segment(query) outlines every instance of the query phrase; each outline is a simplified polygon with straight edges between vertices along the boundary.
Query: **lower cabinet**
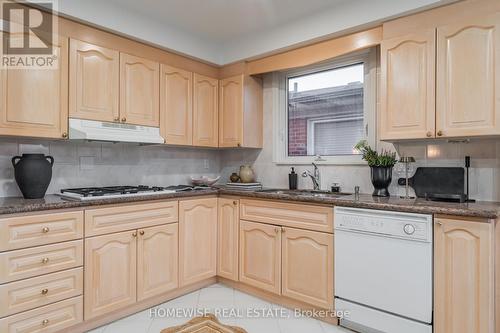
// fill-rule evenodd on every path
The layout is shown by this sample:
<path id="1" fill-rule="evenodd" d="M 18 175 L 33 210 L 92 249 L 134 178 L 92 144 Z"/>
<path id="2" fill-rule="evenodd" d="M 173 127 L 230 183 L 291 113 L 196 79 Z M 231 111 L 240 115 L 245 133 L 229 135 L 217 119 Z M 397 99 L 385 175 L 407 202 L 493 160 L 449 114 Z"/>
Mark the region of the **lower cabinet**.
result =
<path id="1" fill-rule="evenodd" d="M 206 198 L 202 199 L 185 200 L 179 202 L 179 281 L 181 286 L 192 284 L 208 278 L 216 276 L 217 246 L 217 198 Z"/>
<path id="2" fill-rule="evenodd" d="M 84 305 L 84 312 L 86 320 L 132 305 L 138 301 L 177 288 L 177 223 L 165 225 L 89 238 L 85 240 L 85 271 L 84 286 L 85 290 Z"/>
<path id="3" fill-rule="evenodd" d="M 434 333 L 488 333 L 494 331 L 494 291 L 493 287 L 494 275 L 492 232 L 493 224 L 451 219 L 436 218 L 434 232 L 434 263 L 435 267 L 434 308 Z"/>
<path id="4" fill-rule="evenodd" d="M 240 221 L 240 257 L 239 278 L 240 282 L 277 294 L 281 294 L 281 228 L 277 226 L 245 221 Z"/>
<path id="5" fill-rule="evenodd" d="M 238 257 L 239 221 L 239 200 L 234 198 L 228 198 L 222 197 L 218 199 L 218 239 L 217 268 L 217 275 L 234 281 L 238 281 L 238 265 L 239 261 Z"/>
<path id="6" fill-rule="evenodd" d="M 334 263 L 333 234 L 324 233 L 288 228 L 282 228 L 282 295 L 292 298 L 323 308 L 333 309 L 333 294 L 334 296 L 333 283 Z"/>

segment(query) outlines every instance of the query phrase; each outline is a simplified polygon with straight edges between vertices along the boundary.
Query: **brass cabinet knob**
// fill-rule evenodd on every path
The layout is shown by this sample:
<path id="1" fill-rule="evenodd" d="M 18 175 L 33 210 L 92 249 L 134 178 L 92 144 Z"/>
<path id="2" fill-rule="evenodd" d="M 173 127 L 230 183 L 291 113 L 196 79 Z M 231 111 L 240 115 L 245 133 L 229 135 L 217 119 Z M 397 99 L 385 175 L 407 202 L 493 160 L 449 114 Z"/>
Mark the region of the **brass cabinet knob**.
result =
<path id="1" fill-rule="evenodd" d="M 47 233 L 51 230 L 47 227 L 43 227 L 45 228 L 42 228 L 42 232 L 45 233 Z"/>
<path id="2" fill-rule="evenodd" d="M 49 324 L 49 320 L 48 319 L 44 319 L 42 322 L 42 325 L 45 326 Z"/>
<path id="3" fill-rule="evenodd" d="M 235 207 L 238 203 L 235 199 L 233 202 L 233 205 L 235 205 Z"/>
<path id="4" fill-rule="evenodd" d="M 42 289 L 41 292 L 42 295 L 44 295 L 48 294 L 48 289 Z"/>
<path id="5" fill-rule="evenodd" d="M 122 122 L 126 122 L 126 117 L 122 117 L 121 120 Z"/>
<path id="6" fill-rule="evenodd" d="M 137 237 L 137 232 L 133 232 L 132 235 L 133 237 Z"/>
<path id="7" fill-rule="evenodd" d="M 120 118 L 119 117 L 115 117 L 114 120 L 115 121 L 120 121 Z"/>
<path id="8" fill-rule="evenodd" d="M 440 129 L 437 133 L 437 136 L 443 136 L 443 133 Z"/>
<path id="9" fill-rule="evenodd" d="M 42 264 L 47 264 L 49 261 L 49 259 L 50 258 L 46 257 L 42 259 Z"/>
<path id="10" fill-rule="evenodd" d="M 430 138 L 431 136 L 432 138 L 432 132 L 428 131 L 426 134 L 426 136 Z"/>
<path id="11" fill-rule="evenodd" d="M 241 143 L 237 143 L 237 147 L 241 147 Z"/>
<path id="12" fill-rule="evenodd" d="M 66 139 L 67 137 L 68 139 L 68 133 L 67 132 L 63 132 L 62 135 L 62 137 Z"/>
<path id="13" fill-rule="evenodd" d="M 143 231 L 142 229 L 139 233 L 140 235 L 144 235 L 145 233 L 144 229 Z"/>

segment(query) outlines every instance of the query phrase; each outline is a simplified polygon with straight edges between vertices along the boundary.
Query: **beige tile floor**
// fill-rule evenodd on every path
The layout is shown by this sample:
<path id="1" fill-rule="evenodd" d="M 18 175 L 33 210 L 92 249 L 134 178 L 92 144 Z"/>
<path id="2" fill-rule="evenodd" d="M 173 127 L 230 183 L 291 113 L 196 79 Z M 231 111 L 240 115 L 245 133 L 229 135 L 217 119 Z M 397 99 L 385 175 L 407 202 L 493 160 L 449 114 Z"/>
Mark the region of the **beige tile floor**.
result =
<path id="1" fill-rule="evenodd" d="M 182 324 L 197 315 L 193 313 L 196 308 L 200 311 L 209 310 L 210 312 L 219 311 L 219 315 L 225 309 L 226 315 L 218 316 L 220 321 L 225 324 L 239 326 L 252 333 L 347 333 L 351 331 L 313 319 L 304 317 L 295 317 L 293 312 L 279 306 L 219 284 L 213 285 L 180 297 L 147 310 L 135 314 L 91 331 L 91 333 L 159 333 L 162 329 Z M 180 313 L 174 316 L 168 316 L 167 309 L 177 309 Z M 257 311 L 264 311 L 268 318 L 256 318 Z M 152 312 L 158 314 L 152 316 Z"/>

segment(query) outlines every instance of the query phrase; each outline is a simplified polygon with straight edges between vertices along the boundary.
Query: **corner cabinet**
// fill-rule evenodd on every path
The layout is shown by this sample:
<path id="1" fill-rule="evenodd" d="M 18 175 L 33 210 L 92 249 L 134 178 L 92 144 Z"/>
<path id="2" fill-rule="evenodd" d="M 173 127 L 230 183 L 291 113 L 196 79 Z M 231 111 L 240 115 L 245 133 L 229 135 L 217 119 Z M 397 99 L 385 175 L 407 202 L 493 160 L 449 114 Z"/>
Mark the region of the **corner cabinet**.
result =
<path id="1" fill-rule="evenodd" d="M 442 137 L 500 135 L 500 13 L 487 17 L 482 17 L 475 19 L 461 20 L 454 24 L 438 27 L 437 34 L 437 110 L 436 116 L 437 135 Z"/>
<path id="2" fill-rule="evenodd" d="M 159 63 L 143 58 L 123 53 L 120 53 L 120 121 L 129 124 L 148 126 L 159 127 L 159 107 L 160 99 L 159 95 L 160 91 L 160 67 Z"/>
<path id="3" fill-rule="evenodd" d="M 219 147 L 239 147 L 262 148 L 263 141 L 263 94 L 262 79 L 244 74 L 220 80 L 219 85 Z"/>
<path id="4" fill-rule="evenodd" d="M 217 275 L 234 281 L 238 281 L 238 265 L 239 261 L 238 256 L 239 232 L 239 200 L 235 198 L 220 197 L 218 200 L 218 244 L 217 267 Z"/>
<path id="5" fill-rule="evenodd" d="M 218 147 L 218 81 L 219 80 L 195 73 L 193 80 L 194 85 L 193 92 L 193 146 L 214 147 Z"/>
<path id="6" fill-rule="evenodd" d="M 443 218 L 436 218 L 434 229 L 434 273 L 435 277 L 434 304 L 434 331 L 441 333 L 489 333 L 494 331 L 494 299 L 493 224 L 486 221 L 482 222 Z"/>
<path id="7" fill-rule="evenodd" d="M 179 201 L 179 278 L 180 286 L 184 286 L 198 282 L 208 278 L 216 276 L 217 244 L 217 198 L 207 198 Z"/>
<path id="8" fill-rule="evenodd" d="M 53 45 L 59 61 L 58 69 L 0 69 L 0 135 L 9 136 L 31 137 L 64 139 L 68 137 L 68 38 L 59 37 L 57 44 Z"/>
<path id="9" fill-rule="evenodd" d="M 69 115 L 73 118 L 112 122 L 120 120 L 119 115 L 119 76 L 120 64 L 118 51 L 83 42 L 75 39 L 70 39 L 69 83 L 69 104 L 70 108 Z"/>
<path id="10" fill-rule="evenodd" d="M 435 58 L 435 31 L 431 30 L 383 41 L 381 45 L 381 69 L 382 73 L 381 82 L 381 95 L 380 140 L 432 138 L 435 134 Z"/>
<path id="11" fill-rule="evenodd" d="M 167 144 L 182 145 L 192 145 L 193 110 L 192 105 L 193 76 L 192 72 L 187 71 L 162 64 L 161 66 L 160 95 L 160 126 L 161 132 Z"/>

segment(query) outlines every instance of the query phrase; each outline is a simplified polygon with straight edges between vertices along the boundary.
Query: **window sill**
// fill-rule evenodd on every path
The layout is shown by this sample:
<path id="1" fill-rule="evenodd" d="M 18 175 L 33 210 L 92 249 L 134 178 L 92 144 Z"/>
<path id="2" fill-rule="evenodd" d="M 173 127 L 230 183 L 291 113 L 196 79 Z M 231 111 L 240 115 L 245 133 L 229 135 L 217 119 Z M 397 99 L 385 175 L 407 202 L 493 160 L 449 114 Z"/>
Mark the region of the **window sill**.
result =
<path id="1" fill-rule="evenodd" d="M 362 160 L 362 156 L 352 156 L 330 157 L 323 157 L 320 161 L 314 156 L 305 156 L 301 157 L 285 157 L 272 161 L 277 165 L 309 165 L 314 162 L 320 165 L 360 165 L 358 166 L 367 165 L 366 161 Z"/>

